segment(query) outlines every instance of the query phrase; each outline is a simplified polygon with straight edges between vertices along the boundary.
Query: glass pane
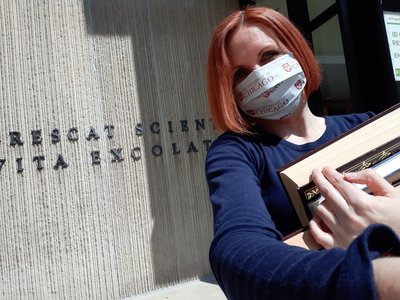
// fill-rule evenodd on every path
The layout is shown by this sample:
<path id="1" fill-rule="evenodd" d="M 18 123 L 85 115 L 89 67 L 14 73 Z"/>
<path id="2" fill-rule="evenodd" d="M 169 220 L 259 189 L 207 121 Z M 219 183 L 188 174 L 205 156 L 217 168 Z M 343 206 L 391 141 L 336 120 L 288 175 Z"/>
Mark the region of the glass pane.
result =
<path id="1" fill-rule="evenodd" d="M 265 6 L 274 9 L 287 16 L 287 10 L 286 1 L 284 0 L 256 0 L 256 5 L 259 6 Z"/>
<path id="2" fill-rule="evenodd" d="M 336 106 L 336 109 L 339 109 L 338 113 L 343 113 L 349 111 L 350 107 L 346 106 L 350 103 L 350 93 L 348 84 L 348 80 L 345 61 L 339 24 L 337 15 L 325 23 L 312 33 L 315 53 L 321 65 L 322 75 L 321 93 L 323 101 L 327 101 L 325 106 Z M 335 112 L 329 112 L 330 115 Z"/>
<path id="3" fill-rule="evenodd" d="M 307 3 L 309 12 L 309 16 L 310 20 L 314 19 L 317 16 L 330 6 L 335 3 L 335 0 L 308 0 Z"/>

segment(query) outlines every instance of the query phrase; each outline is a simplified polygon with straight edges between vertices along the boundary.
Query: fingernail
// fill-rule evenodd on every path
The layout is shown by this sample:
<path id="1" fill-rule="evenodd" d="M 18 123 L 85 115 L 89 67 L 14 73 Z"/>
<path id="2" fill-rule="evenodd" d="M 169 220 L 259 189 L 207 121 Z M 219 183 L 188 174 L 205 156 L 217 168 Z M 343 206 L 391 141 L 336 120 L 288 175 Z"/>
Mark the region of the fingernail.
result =
<path id="1" fill-rule="evenodd" d="M 353 172 L 347 172 L 349 173 L 344 173 L 344 177 L 350 179 L 356 178 L 357 177 L 357 173 Z"/>

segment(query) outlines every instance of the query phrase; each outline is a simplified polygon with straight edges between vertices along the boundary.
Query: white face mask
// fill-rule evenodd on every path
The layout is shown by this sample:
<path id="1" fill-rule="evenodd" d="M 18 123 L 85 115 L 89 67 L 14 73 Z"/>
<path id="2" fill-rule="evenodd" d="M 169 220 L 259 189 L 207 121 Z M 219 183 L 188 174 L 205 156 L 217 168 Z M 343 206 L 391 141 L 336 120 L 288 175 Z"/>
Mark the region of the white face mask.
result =
<path id="1" fill-rule="evenodd" d="M 241 110 L 249 116 L 263 119 L 276 120 L 287 118 L 298 108 L 301 98 L 302 92 L 306 84 L 306 78 L 300 65 L 296 59 L 290 54 L 286 54 L 255 70 L 235 87 L 236 100 Z"/>

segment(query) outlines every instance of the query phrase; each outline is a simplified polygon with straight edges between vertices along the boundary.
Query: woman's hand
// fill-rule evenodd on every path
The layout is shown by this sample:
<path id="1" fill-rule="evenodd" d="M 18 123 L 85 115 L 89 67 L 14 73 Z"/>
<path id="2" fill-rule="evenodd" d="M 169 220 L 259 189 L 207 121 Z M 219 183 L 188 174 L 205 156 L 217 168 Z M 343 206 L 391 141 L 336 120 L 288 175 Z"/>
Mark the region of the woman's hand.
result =
<path id="1" fill-rule="evenodd" d="M 358 235 L 369 225 L 375 223 L 382 223 L 390 226 L 400 235 L 400 193 L 389 183 L 372 169 L 367 169 L 359 172 L 342 174 L 330 167 L 325 167 L 321 170 L 313 170 L 311 177 L 325 199 L 321 204 L 316 207 L 314 216 L 309 225 L 311 233 L 316 241 L 325 248 L 339 247 L 346 248 L 354 238 Z M 352 183 L 365 184 L 372 194 L 368 194 Z"/>

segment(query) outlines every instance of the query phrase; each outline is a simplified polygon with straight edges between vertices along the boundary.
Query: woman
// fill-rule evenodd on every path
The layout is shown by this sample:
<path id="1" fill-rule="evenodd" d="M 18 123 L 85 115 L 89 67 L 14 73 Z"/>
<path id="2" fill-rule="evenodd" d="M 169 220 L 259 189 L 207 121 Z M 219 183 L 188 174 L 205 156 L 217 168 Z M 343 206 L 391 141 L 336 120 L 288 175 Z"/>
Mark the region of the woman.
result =
<path id="1" fill-rule="evenodd" d="M 335 248 L 329 250 L 313 251 L 285 244 L 281 239 L 301 226 L 275 171 L 276 170 L 371 117 L 372 113 L 356 114 L 341 116 L 319 117 L 312 114 L 307 103 L 308 96 L 319 88 L 320 80 L 320 70 L 312 51 L 302 35 L 286 17 L 271 9 L 259 7 L 254 7 L 232 13 L 217 26 L 211 39 L 208 56 L 207 87 L 210 111 L 215 125 L 223 132 L 213 143 L 208 152 L 206 162 L 206 174 L 214 216 L 214 238 L 210 248 L 210 262 L 214 275 L 228 299 L 274 299 L 351 298 L 355 296 L 365 299 L 374 299 L 381 288 L 374 285 L 374 273 L 371 261 L 399 244 L 398 236 L 388 227 L 381 225 L 369 226 L 346 250 Z M 380 239 L 379 243 L 374 242 L 377 235 Z"/>

